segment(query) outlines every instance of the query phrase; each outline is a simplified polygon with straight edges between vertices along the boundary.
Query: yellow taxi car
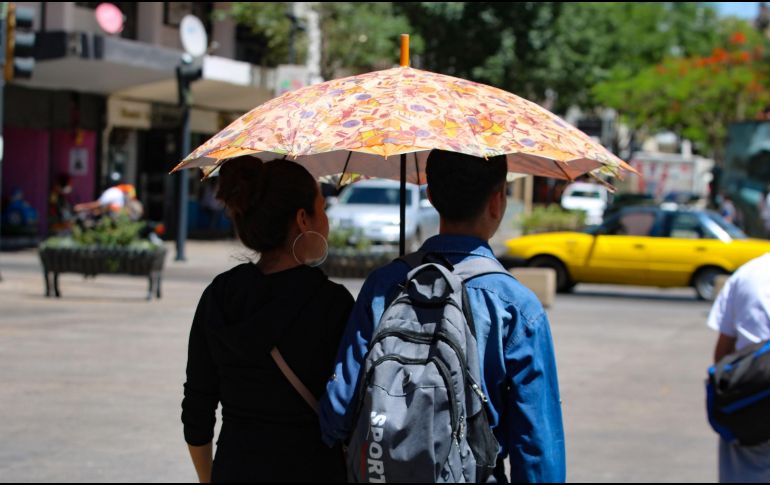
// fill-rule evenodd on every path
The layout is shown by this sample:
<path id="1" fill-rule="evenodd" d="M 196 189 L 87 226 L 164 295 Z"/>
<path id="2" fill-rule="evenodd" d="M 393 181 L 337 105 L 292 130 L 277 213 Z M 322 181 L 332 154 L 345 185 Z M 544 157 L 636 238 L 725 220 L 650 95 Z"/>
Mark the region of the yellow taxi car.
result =
<path id="1" fill-rule="evenodd" d="M 666 209 L 658 207 L 631 207 L 608 219 L 601 225 L 584 232 L 564 232 L 524 236 L 506 241 L 507 256 L 516 262 L 533 267 L 550 267 L 556 271 L 558 291 L 569 291 L 578 283 L 597 283 L 639 285 L 661 287 L 694 287 L 699 298 L 709 300 L 714 298 L 714 280 L 716 276 L 731 273 L 748 261 L 770 251 L 770 242 L 748 238 L 736 227 L 714 212 L 691 209 Z"/>

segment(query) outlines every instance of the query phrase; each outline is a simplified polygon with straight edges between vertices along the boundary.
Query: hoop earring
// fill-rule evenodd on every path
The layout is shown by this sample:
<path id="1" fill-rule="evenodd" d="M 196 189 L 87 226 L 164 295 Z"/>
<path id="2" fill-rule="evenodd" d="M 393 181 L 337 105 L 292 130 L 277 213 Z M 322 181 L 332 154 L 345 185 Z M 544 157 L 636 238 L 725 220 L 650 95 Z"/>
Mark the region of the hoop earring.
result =
<path id="1" fill-rule="evenodd" d="M 306 265 L 310 267 L 317 267 L 323 264 L 326 260 L 328 256 L 328 241 L 320 233 L 313 231 L 308 231 L 299 234 L 295 239 L 292 245 L 292 255 L 297 263 L 301 265 Z M 323 256 L 317 259 L 309 261 L 302 261 L 297 257 L 295 249 L 298 241 L 306 234 L 314 234 L 318 236 L 323 242 L 324 246 Z"/>

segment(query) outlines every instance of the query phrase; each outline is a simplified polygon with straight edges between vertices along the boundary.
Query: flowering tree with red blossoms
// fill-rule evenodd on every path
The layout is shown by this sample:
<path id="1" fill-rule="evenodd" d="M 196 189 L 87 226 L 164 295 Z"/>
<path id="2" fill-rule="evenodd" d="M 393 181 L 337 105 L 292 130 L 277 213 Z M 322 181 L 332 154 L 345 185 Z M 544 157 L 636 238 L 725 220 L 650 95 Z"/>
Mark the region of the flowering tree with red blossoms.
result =
<path id="1" fill-rule="evenodd" d="M 763 41 L 752 32 L 737 31 L 730 35 L 724 47 L 714 49 L 710 56 L 671 58 L 628 79 L 609 81 L 595 86 L 594 93 L 601 102 L 618 110 L 633 127 L 651 130 L 668 129 L 694 141 L 701 151 L 717 159 L 722 157 L 728 123 L 755 118 L 770 104 L 770 67 Z"/>

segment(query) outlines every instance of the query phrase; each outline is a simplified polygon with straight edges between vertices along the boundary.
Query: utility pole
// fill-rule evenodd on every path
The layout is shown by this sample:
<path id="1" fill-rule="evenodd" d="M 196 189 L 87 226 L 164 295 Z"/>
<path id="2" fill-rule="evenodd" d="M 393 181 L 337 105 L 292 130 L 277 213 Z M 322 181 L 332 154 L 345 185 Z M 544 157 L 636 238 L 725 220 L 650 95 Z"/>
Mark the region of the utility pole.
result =
<path id="1" fill-rule="evenodd" d="M 181 158 L 185 157 L 191 151 L 190 112 L 192 103 L 191 94 L 191 82 L 202 78 L 202 67 L 194 60 L 183 57 L 182 62 L 176 69 L 178 85 L 179 103 L 182 109 L 181 140 Z M 187 170 L 182 170 L 177 173 L 178 189 L 178 221 L 176 247 L 176 261 L 186 261 L 185 244 L 187 236 L 189 187 Z"/>
<path id="2" fill-rule="evenodd" d="M 6 51 L 7 47 L 7 28 L 8 10 L 9 2 L 0 2 L 0 65 L 2 65 L 2 72 L 4 72 L 7 61 Z M 4 121 L 4 97 L 5 77 L 0 74 L 0 200 L 2 200 L 2 173 L 4 162 L 4 137 L 3 133 Z M 0 272 L 0 281 L 3 281 L 2 275 Z M 2 244 L 0 244 L 1 251 Z M 0 231 L 1 233 L 1 224 Z"/>
<path id="3" fill-rule="evenodd" d="M 176 70 L 176 74 L 178 86 L 178 102 L 182 110 L 182 119 L 180 136 L 181 140 L 181 149 L 180 160 L 189 154 L 191 142 L 190 125 L 190 112 L 192 104 L 191 83 L 203 77 L 203 58 L 209 49 L 207 33 L 201 20 L 192 15 L 185 15 L 180 25 L 180 39 L 185 52 Z M 182 170 L 177 173 L 178 217 L 177 221 L 176 254 L 176 261 L 186 261 L 185 248 L 187 236 L 189 187 L 187 170 Z"/>

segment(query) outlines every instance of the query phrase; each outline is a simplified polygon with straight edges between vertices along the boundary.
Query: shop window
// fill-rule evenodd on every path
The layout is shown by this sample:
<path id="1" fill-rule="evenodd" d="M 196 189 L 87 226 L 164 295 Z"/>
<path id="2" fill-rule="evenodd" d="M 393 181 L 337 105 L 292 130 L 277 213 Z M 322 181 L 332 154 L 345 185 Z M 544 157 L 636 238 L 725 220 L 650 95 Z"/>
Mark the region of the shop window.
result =
<path id="1" fill-rule="evenodd" d="M 208 33 L 211 34 L 212 24 L 213 2 L 164 2 L 164 24 L 173 27 L 178 27 L 185 15 L 194 15 L 202 21 Z"/>

